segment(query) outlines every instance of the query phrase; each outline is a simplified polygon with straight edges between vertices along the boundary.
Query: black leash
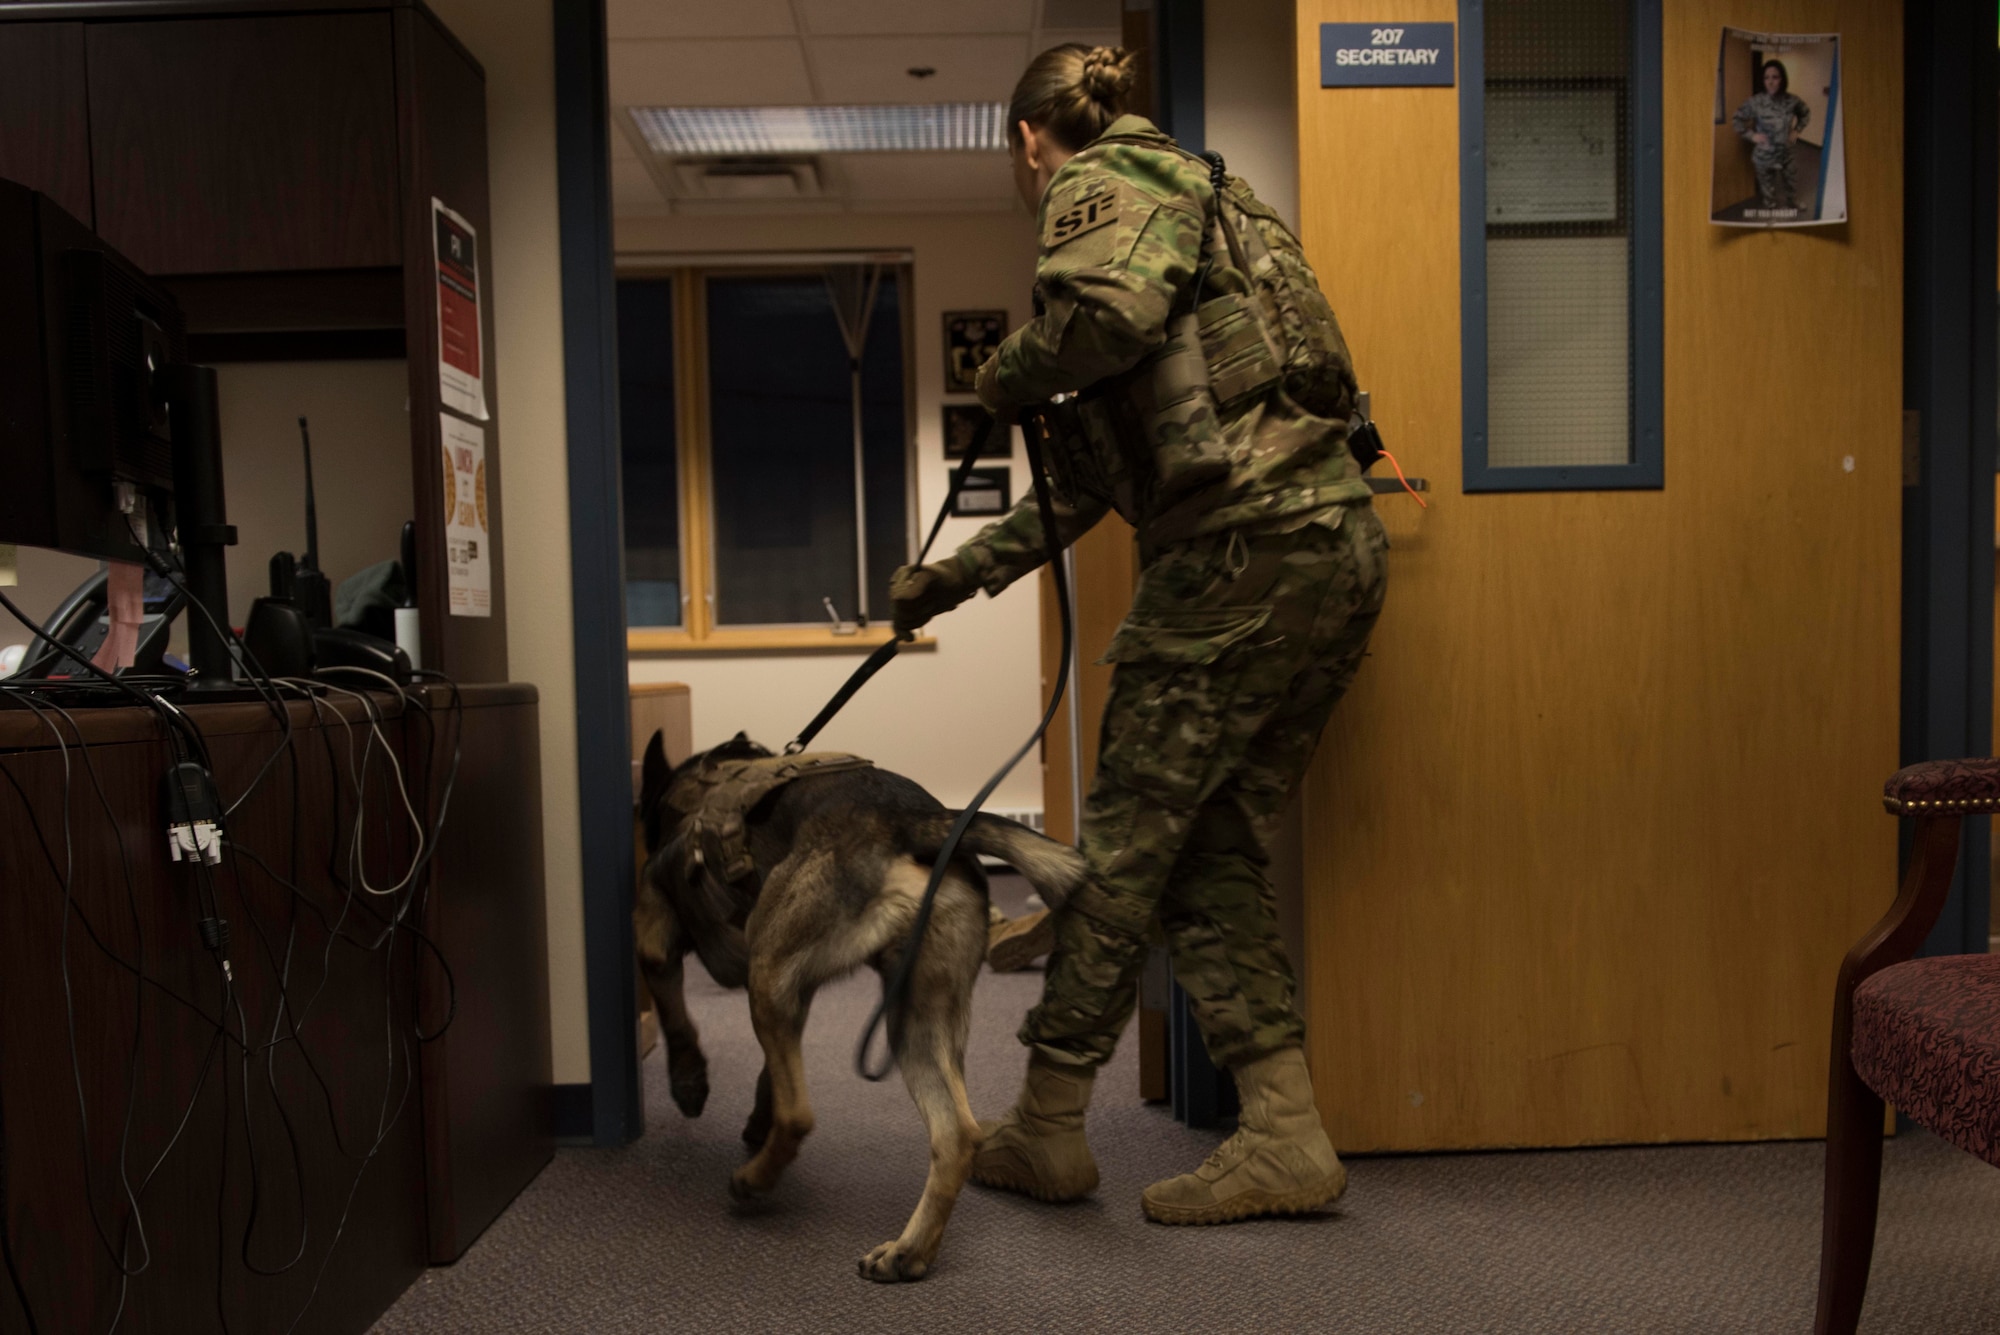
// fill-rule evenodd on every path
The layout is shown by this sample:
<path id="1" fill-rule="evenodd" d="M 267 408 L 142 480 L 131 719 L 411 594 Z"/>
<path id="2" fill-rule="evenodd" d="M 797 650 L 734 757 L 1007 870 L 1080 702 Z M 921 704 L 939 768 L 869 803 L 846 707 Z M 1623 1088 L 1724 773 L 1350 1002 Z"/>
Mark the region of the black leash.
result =
<path id="1" fill-rule="evenodd" d="M 857 1072 L 868 1081 L 880 1081 L 893 1069 L 900 1042 L 900 1010 L 906 999 L 937 894 L 965 833 L 985 802 L 1009 772 L 1037 745 L 1055 717 L 1067 685 L 1073 639 L 1072 611 L 1060 567 L 1061 547 L 1043 459 L 1044 423 L 1039 415 L 1023 416 L 1023 435 L 1044 536 L 1047 559 L 1055 581 L 1063 645 L 1054 689 L 1042 719 L 1027 741 L 999 768 L 957 818 L 938 853 L 912 926 L 909 943 L 893 974 L 885 980 L 882 998 L 874 1009 L 861 1036 L 855 1055 Z M 878 1069 L 869 1064 L 869 1050 L 886 1017 L 891 1017 L 887 1058 Z M 819 724 L 867 678 L 859 673 L 836 698 L 836 703 L 801 736 L 808 740 Z M 954 494 L 966 471 L 962 466 L 953 486 Z M 930 534 L 934 542 L 943 515 Z"/>
<path id="2" fill-rule="evenodd" d="M 914 634 L 903 633 L 894 636 L 870 654 L 814 718 L 784 749 L 784 755 L 794 755 L 803 752 L 823 729 L 876 673 L 898 654 L 903 645 L 914 639 Z M 919 566 L 925 562 L 974 464 L 988 443 L 997 421 L 989 415 L 969 444 L 964 458 L 952 475 L 947 495 L 916 562 Z"/>

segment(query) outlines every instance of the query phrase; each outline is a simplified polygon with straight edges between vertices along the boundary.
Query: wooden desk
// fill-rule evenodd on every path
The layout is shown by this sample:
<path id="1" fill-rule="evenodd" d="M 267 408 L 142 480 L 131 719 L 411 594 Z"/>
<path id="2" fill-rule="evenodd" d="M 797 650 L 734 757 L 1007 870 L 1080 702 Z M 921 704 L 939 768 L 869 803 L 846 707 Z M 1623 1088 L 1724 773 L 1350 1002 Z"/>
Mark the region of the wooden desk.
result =
<path id="1" fill-rule="evenodd" d="M 72 709 L 87 752 L 69 734 L 69 777 L 49 727 L 21 709 L 0 708 L 0 1129 L 6 1233 L 41 1330 L 103 1330 L 119 1303 L 120 1279 L 98 1229 L 116 1246 L 128 1215 L 117 1169 L 128 1101 L 127 1173 L 140 1195 L 151 1266 L 128 1284 L 122 1330 L 145 1333 L 217 1329 L 219 1302 L 232 1330 L 285 1330 L 303 1307 L 299 1332 L 363 1331 L 423 1269 L 440 1213 L 469 1238 L 548 1156 L 532 1143 L 534 1092 L 495 1088 L 548 1080 L 546 985 L 518 959 L 543 956 L 538 761 L 519 736 L 534 737 L 532 687 L 465 688 L 462 711 L 437 710 L 441 741 L 433 763 L 429 731 L 384 693 L 384 736 L 420 787 L 431 764 L 448 765 L 451 733 L 462 720 L 465 755 L 419 921 L 457 974 L 458 1015 L 441 1041 L 421 1045 L 410 1027 L 419 1010 L 432 1027 L 443 1016 L 437 968 L 411 933 L 399 931 L 372 952 L 392 900 L 342 890 L 356 807 L 347 746 L 368 736 L 359 702 L 288 706 L 295 745 L 227 824 L 229 854 L 207 879 L 231 928 L 232 1001 L 196 930 L 206 887 L 188 865 L 169 862 L 160 802 L 170 745 L 156 715 L 139 708 Z M 243 791 L 282 736 L 263 704 L 190 706 L 207 741 L 225 802 Z M 414 842 L 379 751 L 366 774 L 363 854 L 370 883 L 391 886 L 407 867 Z M 241 1255 L 254 1201 L 243 1115 L 248 1098 L 258 1171 L 249 1260 L 261 1270 L 283 1269 L 306 1235 L 300 1261 L 275 1277 L 256 1273 Z M 293 1011 L 271 1044 L 289 941 Z M 0 1283 L 0 1329 L 25 1328 L 8 1286 Z M 460 1094 L 486 1095 L 500 1110 L 469 1120 Z M 297 1137 L 303 1199 L 278 1106 Z M 225 1015 L 235 1040 L 216 1045 L 216 1016 Z M 89 1110 L 89 1135 L 80 1138 L 78 1083 Z M 246 1067 L 240 1043 L 245 1018 L 255 1054 Z M 465 1171 L 468 1156 L 494 1165 L 486 1176 Z M 494 1057 L 497 1028 L 518 1051 Z M 299 887 L 295 897 L 250 855 Z M 141 966 L 145 988 L 113 955 Z M 73 906 L 65 933 L 65 864 Z"/>
<path id="2" fill-rule="evenodd" d="M 553 1157 L 552 1067 L 537 698 L 532 685 L 465 686 L 463 752 L 437 859 L 438 892 L 429 903 L 425 929 L 439 942 L 456 984 L 457 1012 L 445 1034 L 421 1048 L 431 1262 L 454 1262 Z M 425 953 L 423 1015 L 427 1033 L 445 1020 L 449 993 L 435 957 Z M 449 729 L 448 690 L 432 687 L 426 692 L 442 728 Z M 437 764 L 447 767 L 450 753 L 439 750 Z M 419 771 L 429 752 L 418 743 Z"/>

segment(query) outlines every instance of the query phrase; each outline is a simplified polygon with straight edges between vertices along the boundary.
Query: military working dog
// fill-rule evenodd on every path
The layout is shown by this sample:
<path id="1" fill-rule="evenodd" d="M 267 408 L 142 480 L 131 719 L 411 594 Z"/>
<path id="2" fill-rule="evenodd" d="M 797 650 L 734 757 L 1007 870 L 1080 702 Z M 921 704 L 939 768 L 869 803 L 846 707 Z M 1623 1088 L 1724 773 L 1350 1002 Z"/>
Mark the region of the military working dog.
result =
<path id="1" fill-rule="evenodd" d="M 641 808 L 647 857 L 634 910 L 639 959 L 665 1037 L 672 1095 L 686 1116 L 699 1116 L 708 1095 L 707 1064 L 683 997 L 683 959 L 691 949 L 720 985 L 747 989 L 753 1026 L 766 1059 L 744 1139 L 755 1152 L 730 1180 L 739 1199 L 770 1191 L 814 1125 L 799 1043 L 814 990 L 867 964 L 888 978 L 907 951 L 920 899 L 956 814 L 907 778 L 845 756 L 779 758 L 742 736 L 670 768 L 657 732 L 643 756 Z M 962 1080 L 972 992 L 988 943 L 987 883 L 976 858 L 987 856 L 1019 870 L 1051 906 L 1060 904 L 1086 877 L 1081 855 L 1012 821 L 982 813 L 973 820 L 941 883 L 905 999 L 886 1019 L 894 1054 L 930 1136 L 930 1167 L 923 1195 L 901 1235 L 867 1253 L 858 1264 L 863 1277 L 885 1282 L 922 1278 L 929 1268 L 977 1147 L 978 1131 Z"/>

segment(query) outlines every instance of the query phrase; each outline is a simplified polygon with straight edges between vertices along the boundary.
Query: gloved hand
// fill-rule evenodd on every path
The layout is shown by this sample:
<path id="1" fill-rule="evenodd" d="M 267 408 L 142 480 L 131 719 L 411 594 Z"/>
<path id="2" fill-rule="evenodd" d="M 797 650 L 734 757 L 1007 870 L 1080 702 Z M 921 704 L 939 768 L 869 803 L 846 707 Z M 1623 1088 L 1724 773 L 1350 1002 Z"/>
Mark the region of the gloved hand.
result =
<path id="1" fill-rule="evenodd" d="M 997 380 L 997 355 L 982 363 L 976 374 L 975 389 L 981 403 L 1002 425 L 1014 425 L 1018 420 L 1018 409 L 1003 403 Z"/>
<path id="2" fill-rule="evenodd" d="M 892 624 L 899 634 L 912 634 L 934 617 L 955 608 L 974 594 L 979 586 L 966 577 L 957 559 L 953 557 L 930 565 L 901 567 L 892 576 L 889 588 L 892 604 Z"/>

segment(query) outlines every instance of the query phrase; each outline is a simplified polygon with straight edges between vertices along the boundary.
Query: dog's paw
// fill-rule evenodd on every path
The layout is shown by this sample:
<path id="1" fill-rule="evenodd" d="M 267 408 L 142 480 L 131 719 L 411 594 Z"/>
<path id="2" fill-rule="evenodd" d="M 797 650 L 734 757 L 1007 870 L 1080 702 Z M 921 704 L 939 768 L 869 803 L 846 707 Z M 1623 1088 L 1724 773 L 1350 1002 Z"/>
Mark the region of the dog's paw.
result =
<path id="1" fill-rule="evenodd" d="M 687 1118 L 697 1118 L 702 1114 L 710 1091 L 706 1067 L 702 1064 L 686 1071 L 676 1070 L 670 1074 L 670 1091 L 674 1102 Z"/>
<path id="2" fill-rule="evenodd" d="M 894 1283 L 920 1280 L 927 1274 L 931 1258 L 904 1251 L 900 1245 L 900 1240 L 893 1240 L 876 1247 L 858 1262 L 858 1272 L 863 1278 L 880 1283 Z"/>
<path id="3" fill-rule="evenodd" d="M 738 1201 L 750 1201 L 758 1198 L 769 1192 L 773 1184 L 763 1180 L 762 1176 L 752 1171 L 754 1165 L 748 1164 L 732 1173 L 729 1185 L 730 1196 Z"/>

